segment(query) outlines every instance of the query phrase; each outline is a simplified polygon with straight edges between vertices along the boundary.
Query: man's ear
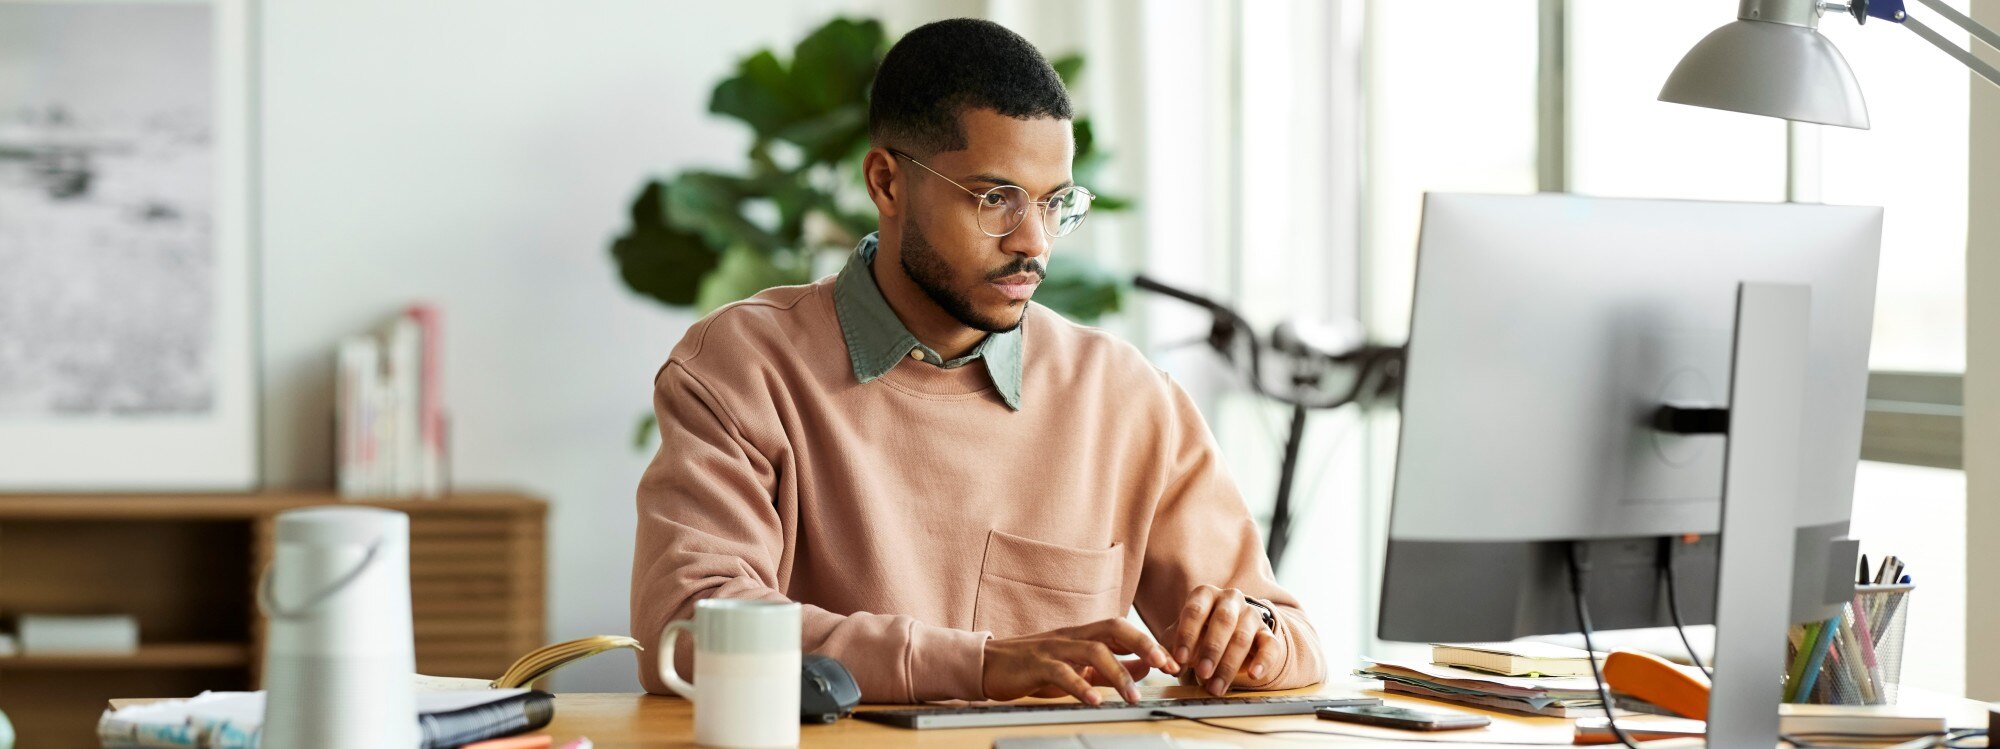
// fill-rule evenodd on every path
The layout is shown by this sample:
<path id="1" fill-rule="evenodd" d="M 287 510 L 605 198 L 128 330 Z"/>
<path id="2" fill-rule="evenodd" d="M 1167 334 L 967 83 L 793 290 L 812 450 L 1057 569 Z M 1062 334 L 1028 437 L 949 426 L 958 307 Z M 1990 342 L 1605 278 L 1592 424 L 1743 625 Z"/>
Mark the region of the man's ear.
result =
<path id="1" fill-rule="evenodd" d="M 897 181 L 901 166 L 886 148 L 877 146 L 870 149 L 864 157 L 862 171 L 869 196 L 881 218 L 885 219 L 898 214 L 906 197 L 901 191 Z"/>

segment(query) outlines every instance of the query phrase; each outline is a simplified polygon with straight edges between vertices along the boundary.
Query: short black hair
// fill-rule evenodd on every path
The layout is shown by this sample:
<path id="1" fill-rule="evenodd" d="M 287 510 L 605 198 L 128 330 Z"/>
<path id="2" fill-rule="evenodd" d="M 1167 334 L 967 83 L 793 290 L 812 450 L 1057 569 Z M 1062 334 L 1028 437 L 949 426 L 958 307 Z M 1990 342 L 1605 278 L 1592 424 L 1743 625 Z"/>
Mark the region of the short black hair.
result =
<path id="1" fill-rule="evenodd" d="M 1053 67 L 1030 42 L 1006 27 L 981 19 L 959 18 L 926 23 L 903 36 L 886 54 L 873 81 L 869 111 L 869 135 L 875 145 L 896 148 L 922 155 L 965 149 L 968 143 L 958 115 L 967 108 L 992 109 L 1005 116 L 1021 119 L 1047 118 L 1073 119 L 1067 91 Z"/>

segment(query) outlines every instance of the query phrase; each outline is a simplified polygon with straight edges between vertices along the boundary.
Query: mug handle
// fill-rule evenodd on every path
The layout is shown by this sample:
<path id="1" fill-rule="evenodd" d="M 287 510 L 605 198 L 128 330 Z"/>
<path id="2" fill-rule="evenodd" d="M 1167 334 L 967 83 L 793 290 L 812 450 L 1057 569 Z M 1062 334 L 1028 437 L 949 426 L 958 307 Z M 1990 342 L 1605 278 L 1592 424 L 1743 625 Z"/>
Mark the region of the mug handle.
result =
<path id="1" fill-rule="evenodd" d="M 682 697 L 691 700 L 695 699 L 696 687 L 680 675 L 675 668 L 675 646 L 680 633 L 692 631 L 694 621 L 689 619 L 670 622 L 662 629 L 662 637 L 657 655 L 658 670 L 667 686 Z"/>

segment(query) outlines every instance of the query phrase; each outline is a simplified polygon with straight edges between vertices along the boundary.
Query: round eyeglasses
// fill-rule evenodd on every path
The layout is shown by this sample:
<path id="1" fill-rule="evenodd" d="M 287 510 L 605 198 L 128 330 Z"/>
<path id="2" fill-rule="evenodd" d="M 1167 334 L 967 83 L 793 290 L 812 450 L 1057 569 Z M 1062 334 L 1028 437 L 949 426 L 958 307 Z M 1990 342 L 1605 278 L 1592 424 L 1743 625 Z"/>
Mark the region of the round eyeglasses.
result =
<path id="1" fill-rule="evenodd" d="M 1031 208 L 1038 209 L 1044 230 L 1051 238 L 1066 236 L 1081 226 L 1088 214 L 1094 195 L 1081 186 L 1069 186 L 1057 191 L 1046 200 L 1034 201 L 1027 190 L 1015 185 L 999 185 L 979 193 L 972 190 L 933 169 L 907 154 L 894 149 L 887 149 L 893 155 L 903 158 L 959 188 L 977 200 L 977 221 L 982 232 L 991 237 L 1003 237 L 1009 235 L 1023 223 Z"/>

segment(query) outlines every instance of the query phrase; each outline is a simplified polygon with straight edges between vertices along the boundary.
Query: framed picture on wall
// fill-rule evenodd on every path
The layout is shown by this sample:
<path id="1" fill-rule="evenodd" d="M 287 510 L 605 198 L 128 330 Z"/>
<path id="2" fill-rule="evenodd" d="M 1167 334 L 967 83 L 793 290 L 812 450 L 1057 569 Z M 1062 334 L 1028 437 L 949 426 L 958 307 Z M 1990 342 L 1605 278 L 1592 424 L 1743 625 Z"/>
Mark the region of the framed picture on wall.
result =
<path id="1" fill-rule="evenodd" d="M 180 491 L 253 489 L 257 483 L 256 388 L 252 309 L 253 163 L 251 19 L 248 0 L 0 0 L 0 491 Z"/>

